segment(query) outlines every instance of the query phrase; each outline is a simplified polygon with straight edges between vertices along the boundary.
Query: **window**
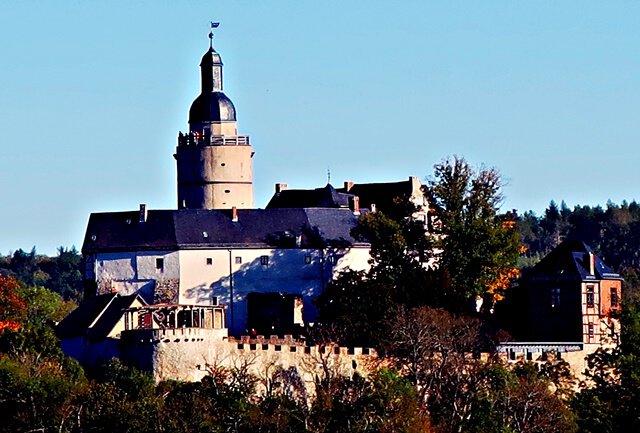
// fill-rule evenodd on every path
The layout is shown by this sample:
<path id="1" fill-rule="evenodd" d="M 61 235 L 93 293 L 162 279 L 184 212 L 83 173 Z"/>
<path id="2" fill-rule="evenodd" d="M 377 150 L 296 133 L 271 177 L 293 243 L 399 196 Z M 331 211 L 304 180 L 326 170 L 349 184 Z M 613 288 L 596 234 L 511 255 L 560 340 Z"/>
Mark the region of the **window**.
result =
<path id="1" fill-rule="evenodd" d="M 610 297 L 611 301 L 611 307 L 618 307 L 619 303 L 617 288 L 613 287 L 611 287 Z"/>
<path id="2" fill-rule="evenodd" d="M 337 261 L 335 256 L 333 255 L 331 255 L 327 257 L 327 259 L 328 263 L 333 264 L 337 263 L 335 262 Z"/>
<path id="3" fill-rule="evenodd" d="M 561 295 L 561 291 L 559 287 L 553 287 L 555 288 L 551 288 L 551 308 L 558 308 L 560 305 Z"/>
<path id="4" fill-rule="evenodd" d="M 164 270 L 164 258 L 156 258 L 156 270 L 160 272 L 163 272 Z"/>
<path id="5" fill-rule="evenodd" d="M 595 298 L 594 285 L 587 285 L 587 293 L 586 297 L 587 307 L 594 307 L 595 303 Z"/>
<path id="6" fill-rule="evenodd" d="M 311 255 L 305 255 L 304 259 L 304 263 L 307 264 L 311 264 L 312 260 L 312 259 Z"/>
<path id="7" fill-rule="evenodd" d="M 235 264 L 242 264 L 242 257 L 238 256 L 236 256 L 235 259 Z"/>
<path id="8" fill-rule="evenodd" d="M 269 257 L 265 255 L 260 257 L 260 261 L 261 265 L 267 266 L 269 263 Z"/>
<path id="9" fill-rule="evenodd" d="M 206 257 L 206 264 L 209 265 L 213 265 L 213 258 L 208 257 L 207 259 Z"/>
<path id="10" fill-rule="evenodd" d="M 589 323 L 588 326 L 588 334 L 589 338 L 593 338 L 594 336 L 594 325 L 593 323 Z"/>

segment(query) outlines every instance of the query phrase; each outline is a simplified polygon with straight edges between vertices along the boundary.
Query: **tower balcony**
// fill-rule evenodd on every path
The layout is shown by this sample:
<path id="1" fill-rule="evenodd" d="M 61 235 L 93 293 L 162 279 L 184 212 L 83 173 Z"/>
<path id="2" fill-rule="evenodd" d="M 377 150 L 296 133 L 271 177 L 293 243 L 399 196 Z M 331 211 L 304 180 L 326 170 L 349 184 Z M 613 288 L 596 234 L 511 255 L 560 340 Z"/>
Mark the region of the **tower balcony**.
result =
<path id="1" fill-rule="evenodd" d="M 233 136 L 223 135 L 219 135 L 201 134 L 192 132 L 183 134 L 181 131 L 178 136 L 178 146 L 250 146 L 249 135 L 237 135 Z"/>

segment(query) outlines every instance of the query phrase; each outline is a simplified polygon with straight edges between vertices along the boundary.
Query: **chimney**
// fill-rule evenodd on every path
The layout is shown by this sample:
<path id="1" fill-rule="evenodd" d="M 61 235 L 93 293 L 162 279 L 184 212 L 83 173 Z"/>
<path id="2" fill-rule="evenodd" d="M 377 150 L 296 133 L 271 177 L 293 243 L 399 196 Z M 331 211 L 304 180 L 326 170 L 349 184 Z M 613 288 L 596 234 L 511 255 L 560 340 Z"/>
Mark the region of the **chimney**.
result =
<path id="1" fill-rule="evenodd" d="M 276 193 L 280 193 L 280 192 L 288 189 L 288 185 L 285 183 L 276 183 L 275 185 L 275 189 Z"/>
<path id="2" fill-rule="evenodd" d="M 591 275 L 595 275 L 595 254 L 591 253 L 589 253 L 589 270 Z"/>
<path id="3" fill-rule="evenodd" d="M 232 222 L 238 222 L 238 211 L 237 207 L 233 206 L 232 209 Z"/>
<path id="4" fill-rule="evenodd" d="M 146 204 L 140 204 L 139 207 L 139 222 L 142 223 L 146 222 L 147 220 L 147 216 L 148 212 L 147 209 Z"/>
<path id="5" fill-rule="evenodd" d="M 376 205 L 375 203 L 371 203 L 370 207 L 370 211 L 373 213 L 376 213 L 377 211 Z"/>
<path id="6" fill-rule="evenodd" d="M 354 184 L 354 182 L 352 181 L 346 181 L 345 180 L 344 185 L 345 192 L 349 192 L 353 186 Z"/>
<path id="7" fill-rule="evenodd" d="M 360 215 L 359 197 L 357 196 L 353 196 L 351 199 L 352 208 L 354 215 Z"/>

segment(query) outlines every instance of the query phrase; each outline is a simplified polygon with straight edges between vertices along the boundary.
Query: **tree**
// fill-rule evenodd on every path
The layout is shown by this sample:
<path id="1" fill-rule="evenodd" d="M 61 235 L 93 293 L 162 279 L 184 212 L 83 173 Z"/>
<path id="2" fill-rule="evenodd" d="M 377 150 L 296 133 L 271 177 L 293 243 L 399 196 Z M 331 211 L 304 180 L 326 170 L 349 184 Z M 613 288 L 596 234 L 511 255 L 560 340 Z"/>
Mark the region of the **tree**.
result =
<path id="1" fill-rule="evenodd" d="M 496 169 L 482 167 L 476 170 L 462 158 L 455 157 L 444 161 L 435 166 L 434 175 L 429 182 L 426 191 L 430 206 L 434 209 L 438 223 L 434 227 L 435 246 L 439 249 L 438 266 L 444 281 L 451 281 L 444 294 L 446 298 L 445 305 L 450 310 L 464 311 L 469 310 L 475 298 L 489 298 L 489 306 L 495 301 L 501 300 L 511 280 L 518 275 L 516 263 L 521 251 L 520 239 L 516 227 L 514 214 L 499 215 L 498 211 L 502 198 L 502 178 Z"/>
<path id="2" fill-rule="evenodd" d="M 412 208 L 399 204 L 408 213 L 401 217 L 402 212 L 395 210 L 396 220 L 381 212 L 369 213 L 361 217 L 352 232 L 355 239 L 371 242 L 371 268 L 365 272 L 346 271 L 328 285 L 316 301 L 320 315 L 319 320 L 324 323 L 330 323 L 344 331 L 338 335 L 342 344 L 352 345 L 377 346 L 388 333 L 388 324 L 393 321 L 393 309 L 398 305 L 416 306 L 435 301 L 440 297 L 439 282 L 434 280 L 439 276 L 422 265 L 426 254 L 430 254 L 430 244 L 426 236 L 424 224 L 411 219 Z"/>
<path id="3" fill-rule="evenodd" d="M 0 335 L 6 330 L 18 331 L 21 327 L 26 317 L 27 311 L 27 303 L 20 295 L 20 286 L 17 280 L 12 277 L 6 277 L 0 274 Z"/>

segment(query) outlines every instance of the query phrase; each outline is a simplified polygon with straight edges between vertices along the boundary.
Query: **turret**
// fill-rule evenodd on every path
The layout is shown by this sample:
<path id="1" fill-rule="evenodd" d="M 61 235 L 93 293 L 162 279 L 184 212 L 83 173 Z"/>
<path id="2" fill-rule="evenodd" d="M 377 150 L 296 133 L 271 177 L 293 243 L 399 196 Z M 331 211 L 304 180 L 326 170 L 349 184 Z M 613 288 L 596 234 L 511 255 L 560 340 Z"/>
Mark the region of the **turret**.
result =
<path id="1" fill-rule="evenodd" d="M 253 152 L 247 135 L 237 135 L 236 109 L 232 102 L 223 92 L 223 64 L 220 56 L 213 47 L 213 33 L 209 33 L 210 47 L 201 60 L 201 93 L 193 102 L 189 111 L 189 133 L 179 133 L 176 152 L 178 189 L 178 208 L 201 209 L 253 208 L 252 162 Z M 217 23 L 212 23 L 212 28 L 217 27 Z"/>

